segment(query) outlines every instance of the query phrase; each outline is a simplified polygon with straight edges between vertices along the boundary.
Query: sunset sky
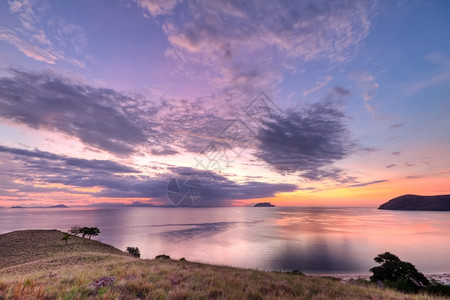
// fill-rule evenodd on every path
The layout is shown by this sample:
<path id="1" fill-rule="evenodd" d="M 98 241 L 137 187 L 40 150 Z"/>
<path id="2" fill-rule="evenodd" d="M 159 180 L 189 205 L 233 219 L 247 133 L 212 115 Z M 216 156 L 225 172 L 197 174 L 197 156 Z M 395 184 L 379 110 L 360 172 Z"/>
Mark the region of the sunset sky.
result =
<path id="1" fill-rule="evenodd" d="M 450 194 L 450 1 L 206 1 L 158 0 L 79 1 L 11 0 L 0 3 L 0 206 L 87 205 L 171 205 L 167 193 L 170 180 L 191 176 L 200 182 L 203 191 L 198 206 L 250 205 L 267 200 L 277 205 L 338 206 L 376 206 L 400 194 Z"/>

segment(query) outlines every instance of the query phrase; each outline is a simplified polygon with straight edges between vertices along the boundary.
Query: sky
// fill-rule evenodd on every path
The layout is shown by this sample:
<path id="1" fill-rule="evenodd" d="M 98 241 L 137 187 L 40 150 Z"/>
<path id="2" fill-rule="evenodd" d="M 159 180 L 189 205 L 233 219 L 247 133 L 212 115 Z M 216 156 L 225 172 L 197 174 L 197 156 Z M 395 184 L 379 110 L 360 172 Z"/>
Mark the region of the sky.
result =
<path id="1" fill-rule="evenodd" d="M 394 197 L 404 194 L 450 194 L 450 1 L 275 1 L 255 0 L 243 1 L 159 0 L 77 1 L 11 0 L 0 3 L 0 206 L 44 206 L 60 204 L 71 206 L 144 206 L 150 205 L 247 206 L 259 202 L 269 202 L 282 206 L 377 206 Z"/>

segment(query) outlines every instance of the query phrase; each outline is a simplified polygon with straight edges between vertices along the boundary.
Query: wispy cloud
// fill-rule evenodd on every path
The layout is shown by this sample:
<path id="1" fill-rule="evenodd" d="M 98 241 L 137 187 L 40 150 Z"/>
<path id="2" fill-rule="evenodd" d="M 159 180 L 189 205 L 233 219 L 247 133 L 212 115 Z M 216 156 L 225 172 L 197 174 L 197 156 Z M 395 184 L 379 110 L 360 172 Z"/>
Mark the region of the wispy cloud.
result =
<path id="1" fill-rule="evenodd" d="M 54 23 L 55 22 L 58 29 L 57 30 L 56 38 L 59 45 L 66 47 L 70 47 L 74 49 L 77 54 L 83 54 L 87 46 L 88 42 L 86 35 L 84 31 L 80 26 L 76 24 L 70 23 L 62 19 L 55 19 Z"/>
<path id="2" fill-rule="evenodd" d="M 32 44 L 25 40 L 18 37 L 15 33 L 10 30 L 6 29 L 0 27 L 0 39 L 6 42 L 15 47 L 24 54 L 29 57 L 39 61 L 45 62 L 49 64 L 54 64 L 58 59 L 58 55 L 51 50 L 48 50 L 38 46 Z"/>
<path id="3" fill-rule="evenodd" d="M 430 62 L 439 66 L 449 66 L 450 64 L 450 57 L 449 55 L 439 51 L 435 51 L 430 53 L 425 56 L 425 59 Z"/>
<path id="4" fill-rule="evenodd" d="M 166 53 L 170 56 L 189 66 L 193 64 L 208 66 L 208 74 L 213 81 L 222 77 L 221 84 L 225 87 L 233 87 L 238 82 L 247 82 L 256 75 L 258 79 L 250 82 L 263 82 L 268 86 L 278 83 L 281 65 L 288 65 L 295 69 L 294 60 L 302 62 L 321 60 L 335 63 L 350 60 L 370 31 L 370 16 L 374 6 L 370 3 L 349 1 L 330 2 L 302 1 L 192 1 L 188 2 L 176 1 L 151 1 L 137 0 L 140 5 L 161 22 L 171 46 Z M 183 14 L 176 14 L 182 10 Z"/>
<path id="5" fill-rule="evenodd" d="M 409 84 L 408 88 L 407 89 L 407 93 L 410 94 L 416 93 L 431 86 L 443 83 L 447 81 L 450 81 L 450 72 L 447 72 L 440 74 L 433 77 Z"/>
<path id="6" fill-rule="evenodd" d="M 85 67 L 85 63 L 81 60 L 67 55 L 57 47 L 46 34 L 44 27 L 54 25 L 58 34 L 56 38 L 60 46 L 69 47 L 73 47 L 78 54 L 82 54 L 83 49 L 87 42 L 84 32 L 80 26 L 61 20 L 56 25 L 55 20 L 41 20 L 40 14 L 35 13 L 35 7 L 33 7 L 33 2 L 26 0 L 16 0 L 8 2 L 10 7 L 10 12 L 17 17 L 22 27 L 13 30 L 0 27 L 0 40 L 1 40 L 15 47 L 21 52 L 30 58 L 50 64 L 54 64 L 58 61 L 64 61 L 81 68 Z"/>
<path id="7" fill-rule="evenodd" d="M 45 34 L 43 30 L 36 25 L 39 20 L 39 16 L 36 15 L 32 6 L 32 2 L 28 0 L 15 0 L 10 2 L 9 0 L 10 12 L 16 15 L 20 21 L 22 25 L 23 30 L 27 32 L 30 35 L 31 39 L 40 44 L 45 45 L 52 45 L 48 38 Z"/>
<path id="8" fill-rule="evenodd" d="M 350 187 L 362 187 L 375 184 L 386 182 L 390 181 L 388 180 L 377 180 L 369 182 L 355 184 L 347 186 Z"/>
<path id="9" fill-rule="evenodd" d="M 175 7 L 178 2 L 182 2 L 179 0 L 133 0 L 137 3 L 143 8 L 149 12 L 152 16 L 157 16 L 165 14 L 168 14 Z"/>
<path id="10" fill-rule="evenodd" d="M 391 124 L 393 125 L 389 126 L 389 129 L 395 129 L 400 128 L 404 126 L 405 125 L 401 123 L 397 123 L 395 124 Z"/>
<path id="11" fill-rule="evenodd" d="M 372 102 L 374 96 L 379 87 L 379 85 L 376 81 L 374 76 L 367 72 L 359 72 L 351 76 L 358 84 L 361 91 L 363 102 L 366 109 L 373 117 L 377 117 L 377 112 L 375 107 Z"/>
<path id="12" fill-rule="evenodd" d="M 328 84 L 333 78 L 333 76 L 328 76 L 323 80 L 319 80 L 321 81 L 316 82 L 315 86 L 303 92 L 303 96 L 306 96 L 311 93 L 315 92 L 324 87 L 328 85 Z"/>

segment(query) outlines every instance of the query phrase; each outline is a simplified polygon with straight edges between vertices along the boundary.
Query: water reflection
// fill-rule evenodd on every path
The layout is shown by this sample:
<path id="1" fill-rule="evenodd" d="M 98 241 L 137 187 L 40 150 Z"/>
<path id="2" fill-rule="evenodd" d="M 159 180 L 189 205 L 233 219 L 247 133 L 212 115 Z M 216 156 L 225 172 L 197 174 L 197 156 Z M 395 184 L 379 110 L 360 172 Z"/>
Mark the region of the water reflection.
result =
<path id="1" fill-rule="evenodd" d="M 450 263 L 447 259 L 450 247 L 450 217 L 450 212 L 405 212 L 383 211 L 369 208 L 278 208 L 133 208 L 111 209 L 0 209 L 0 233 L 23 229 L 54 229 L 67 230 L 71 225 L 96 226 L 102 230 L 98 239 L 124 250 L 128 246 L 136 246 L 140 248 L 143 257 L 150 258 L 163 253 L 176 258 L 184 257 L 188 260 L 269 270 L 291 270 L 296 269 L 311 273 L 366 273 L 374 264 L 372 258 L 383 251 L 391 251 L 404 260 L 411 261 L 423 272 L 450 272 Z"/>
<path id="2" fill-rule="evenodd" d="M 160 234 L 161 237 L 171 241 L 172 242 L 178 242 L 185 241 L 194 240 L 202 238 L 207 238 L 225 231 L 230 229 L 232 226 L 236 226 L 240 222 L 216 222 L 214 223 L 185 224 L 176 225 L 176 227 L 190 227 L 188 228 L 165 232 Z M 173 224 L 169 226 L 174 226 Z"/>

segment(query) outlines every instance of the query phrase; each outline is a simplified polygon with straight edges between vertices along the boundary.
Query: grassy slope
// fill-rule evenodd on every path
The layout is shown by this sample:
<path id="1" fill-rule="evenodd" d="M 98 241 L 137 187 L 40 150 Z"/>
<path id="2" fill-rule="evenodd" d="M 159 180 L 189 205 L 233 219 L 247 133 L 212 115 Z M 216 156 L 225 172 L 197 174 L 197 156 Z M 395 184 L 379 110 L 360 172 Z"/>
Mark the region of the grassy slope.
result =
<path id="1" fill-rule="evenodd" d="M 34 262 L 46 259 L 61 258 L 68 255 L 79 254 L 86 252 L 90 252 L 113 255 L 128 255 L 123 252 L 109 245 L 96 241 L 73 236 L 70 237 L 67 244 L 61 240 L 65 233 L 55 230 L 27 230 L 23 231 L 18 231 L 0 235 L 0 269 L 3 268 L 29 262 Z"/>
<path id="2" fill-rule="evenodd" d="M 438 299 L 423 295 L 409 296 L 386 289 L 343 284 L 329 279 L 273 272 L 267 272 L 170 260 L 146 260 L 136 259 L 110 246 L 98 242 L 71 236 L 67 246 L 61 239 L 65 234 L 57 231 L 21 231 L 0 235 L 0 299 L 168 299 L 331 299 Z M 95 289 L 89 288 L 89 283 L 103 276 L 110 276 L 116 279 L 112 286 Z"/>

